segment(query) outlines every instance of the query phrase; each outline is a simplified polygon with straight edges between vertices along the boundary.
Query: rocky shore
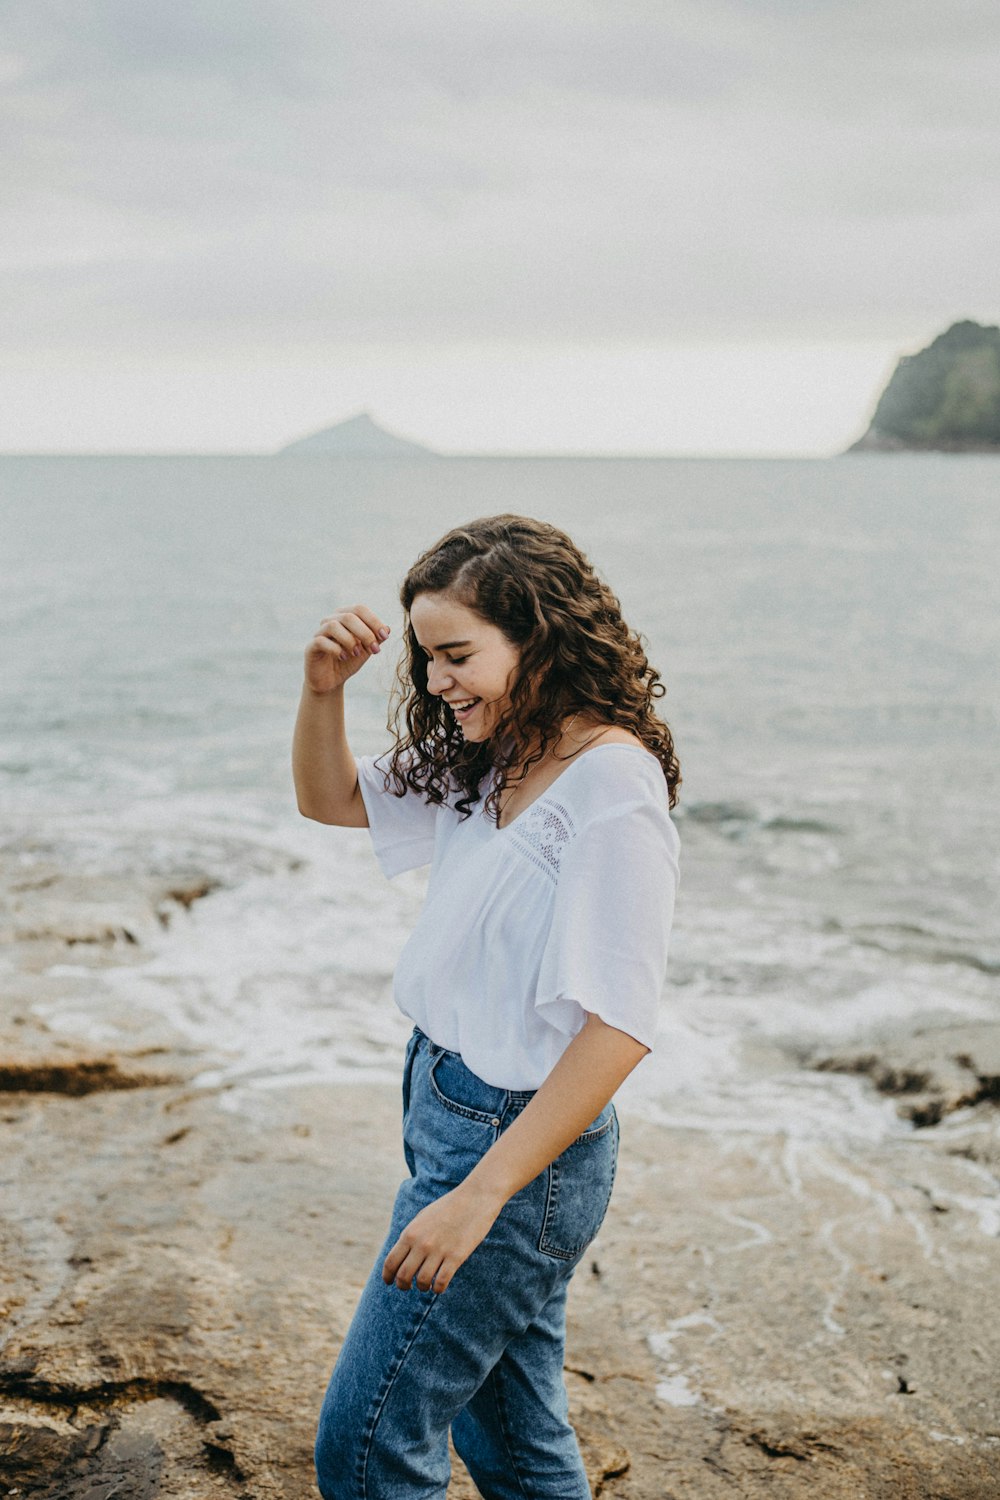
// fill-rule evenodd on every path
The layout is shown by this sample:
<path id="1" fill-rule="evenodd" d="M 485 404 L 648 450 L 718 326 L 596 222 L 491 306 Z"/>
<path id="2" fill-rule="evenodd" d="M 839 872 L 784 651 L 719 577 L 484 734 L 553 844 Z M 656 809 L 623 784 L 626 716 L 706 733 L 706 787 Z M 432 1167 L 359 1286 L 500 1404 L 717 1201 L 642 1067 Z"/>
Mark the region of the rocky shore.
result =
<path id="1" fill-rule="evenodd" d="M 0 1493 L 54 1500 L 203 1500 L 209 1496 L 299 1500 L 314 1493 L 310 1451 L 316 1411 L 330 1367 L 378 1242 L 401 1166 L 397 1091 L 389 1085 L 222 1087 L 207 1082 L 210 1063 L 152 1017 L 115 1000 L 99 1043 L 93 1024 L 52 1023 L 51 999 L 72 992 L 80 971 L 139 964 L 149 935 L 213 892 L 211 878 L 194 870 L 119 882 L 71 874 L 40 856 L 7 861 L 0 1107 L 3 1122 L 0 1390 Z M 632 1500 L 891 1497 L 895 1500 L 983 1500 L 1000 1495 L 1000 1201 L 1000 1026 L 983 1022 L 898 1033 L 873 1049 L 810 1054 L 797 1061 L 812 1078 L 849 1074 L 890 1101 L 909 1128 L 870 1146 L 741 1131 L 667 1130 L 623 1112 L 622 1165 L 608 1222 L 573 1283 L 567 1364 L 572 1406 L 596 1495 Z M 457 1461 L 450 1494 L 475 1495 Z"/>

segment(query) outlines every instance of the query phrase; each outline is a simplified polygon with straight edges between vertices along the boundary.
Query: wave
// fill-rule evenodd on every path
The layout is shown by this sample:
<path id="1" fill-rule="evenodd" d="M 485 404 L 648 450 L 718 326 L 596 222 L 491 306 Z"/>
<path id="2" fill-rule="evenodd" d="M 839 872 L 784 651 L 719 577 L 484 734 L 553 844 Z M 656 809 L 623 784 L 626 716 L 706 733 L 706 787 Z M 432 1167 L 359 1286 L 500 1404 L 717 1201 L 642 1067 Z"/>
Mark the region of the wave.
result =
<path id="1" fill-rule="evenodd" d="M 824 931 L 842 933 L 858 946 L 884 953 L 895 958 L 937 965 L 955 965 L 988 975 L 1000 974 L 1000 954 L 961 945 L 961 940 L 916 923 L 898 922 L 848 924 L 831 919 L 824 923 Z"/>
<path id="2" fill-rule="evenodd" d="M 751 828 L 769 833 L 786 834 L 807 834 L 835 836 L 844 831 L 836 825 L 810 815 L 770 814 L 761 811 L 746 803 L 724 800 L 691 803 L 677 810 L 676 817 L 710 828 L 716 828 L 728 836 L 739 835 Z"/>

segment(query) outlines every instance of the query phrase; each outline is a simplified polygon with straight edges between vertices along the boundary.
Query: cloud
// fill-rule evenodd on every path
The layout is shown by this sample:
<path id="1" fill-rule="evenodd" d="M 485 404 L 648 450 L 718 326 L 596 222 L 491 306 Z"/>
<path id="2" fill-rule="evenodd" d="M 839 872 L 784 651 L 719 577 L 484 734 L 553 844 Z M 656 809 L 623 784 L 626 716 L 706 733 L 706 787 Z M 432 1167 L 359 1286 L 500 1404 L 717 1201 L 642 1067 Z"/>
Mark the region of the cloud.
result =
<path id="1" fill-rule="evenodd" d="M 1000 136 L 990 76 L 1000 30 L 995 0 L 963 0 L 953 6 L 832 0 L 807 8 L 773 0 L 627 0 L 618 7 L 590 0 L 431 0 L 423 6 L 380 0 L 331 6 L 312 0 L 179 0 L 158 9 L 124 0 L 14 0 L 6 6 L 0 144 L 7 200 L 2 258 L 9 337 L 31 348 L 246 350 L 459 340 L 616 343 L 767 337 L 878 337 L 964 315 L 994 316 Z"/>

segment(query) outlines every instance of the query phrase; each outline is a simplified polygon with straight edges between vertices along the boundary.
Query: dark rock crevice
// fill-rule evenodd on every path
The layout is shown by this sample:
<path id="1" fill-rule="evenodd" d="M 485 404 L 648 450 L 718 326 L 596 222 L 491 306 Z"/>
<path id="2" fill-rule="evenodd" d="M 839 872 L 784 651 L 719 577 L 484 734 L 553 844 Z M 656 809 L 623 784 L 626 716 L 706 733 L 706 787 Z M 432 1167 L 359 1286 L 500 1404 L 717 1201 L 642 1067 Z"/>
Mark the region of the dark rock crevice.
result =
<path id="1" fill-rule="evenodd" d="M 167 1398 L 180 1406 L 200 1423 L 206 1424 L 221 1421 L 221 1414 L 210 1398 L 189 1382 L 169 1378 L 137 1377 L 119 1381 L 105 1381 L 93 1386 L 78 1386 L 43 1379 L 16 1371 L 0 1372 L 0 1396 L 8 1400 L 24 1400 L 37 1404 L 72 1409 L 85 1406 L 100 1409 L 130 1402 Z"/>
<path id="2" fill-rule="evenodd" d="M 791 1459 L 797 1462 L 809 1462 L 819 1454 L 841 1457 L 838 1447 L 812 1433 L 772 1435 L 758 1429 L 746 1434 L 746 1441 L 772 1459 Z"/>
<path id="3" fill-rule="evenodd" d="M 0 1093 L 34 1093 L 81 1097 L 92 1093 L 168 1086 L 178 1081 L 171 1075 L 123 1071 L 116 1059 L 85 1058 L 62 1061 L 29 1061 L 0 1064 Z"/>
<path id="4" fill-rule="evenodd" d="M 130 1483 L 139 1487 L 135 1494 L 158 1493 L 157 1480 L 165 1458 L 163 1447 L 140 1413 L 165 1401 L 194 1421 L 201 1434 L 189 1447 L 187 1464 L 220 1477 L 241 1490 L 247 1479 L 229 1443 L 230 1435 L 213 1400 L 190 1382 L 169 1378 L 141 1377 L 81 1387 L 10 1371 L 0 1374 L 0 1403 L 7 1408 L 7 1421 L 0 1412 L 0 1478 L 43 1500 L 90 1500 L 93 1485 Z M 21 1419 L 11 1414 L 22 1404 L 26 1415 Z M 38 1414 L 47 1410 L 53 1414 L 48 1420 Z"/>

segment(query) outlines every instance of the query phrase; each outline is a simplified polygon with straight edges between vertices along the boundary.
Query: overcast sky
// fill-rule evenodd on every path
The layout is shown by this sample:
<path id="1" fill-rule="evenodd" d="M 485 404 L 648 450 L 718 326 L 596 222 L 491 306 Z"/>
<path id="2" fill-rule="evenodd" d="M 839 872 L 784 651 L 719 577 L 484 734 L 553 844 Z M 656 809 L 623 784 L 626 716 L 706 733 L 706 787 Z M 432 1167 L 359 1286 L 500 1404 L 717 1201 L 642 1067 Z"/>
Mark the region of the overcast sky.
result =
<path id="1" fill-rule="evenodd" d="M 4 328 L 0 358 L 0 450 L 266 450 L 366 406 L 393 428 L 447 451 L 834 452 L 858 435 L 893 361 L 959 318 L 1000 319 L 1000 7 L 995 0 L 423 0 L 167 0 L 6 0 L 0 3 Z"/>

